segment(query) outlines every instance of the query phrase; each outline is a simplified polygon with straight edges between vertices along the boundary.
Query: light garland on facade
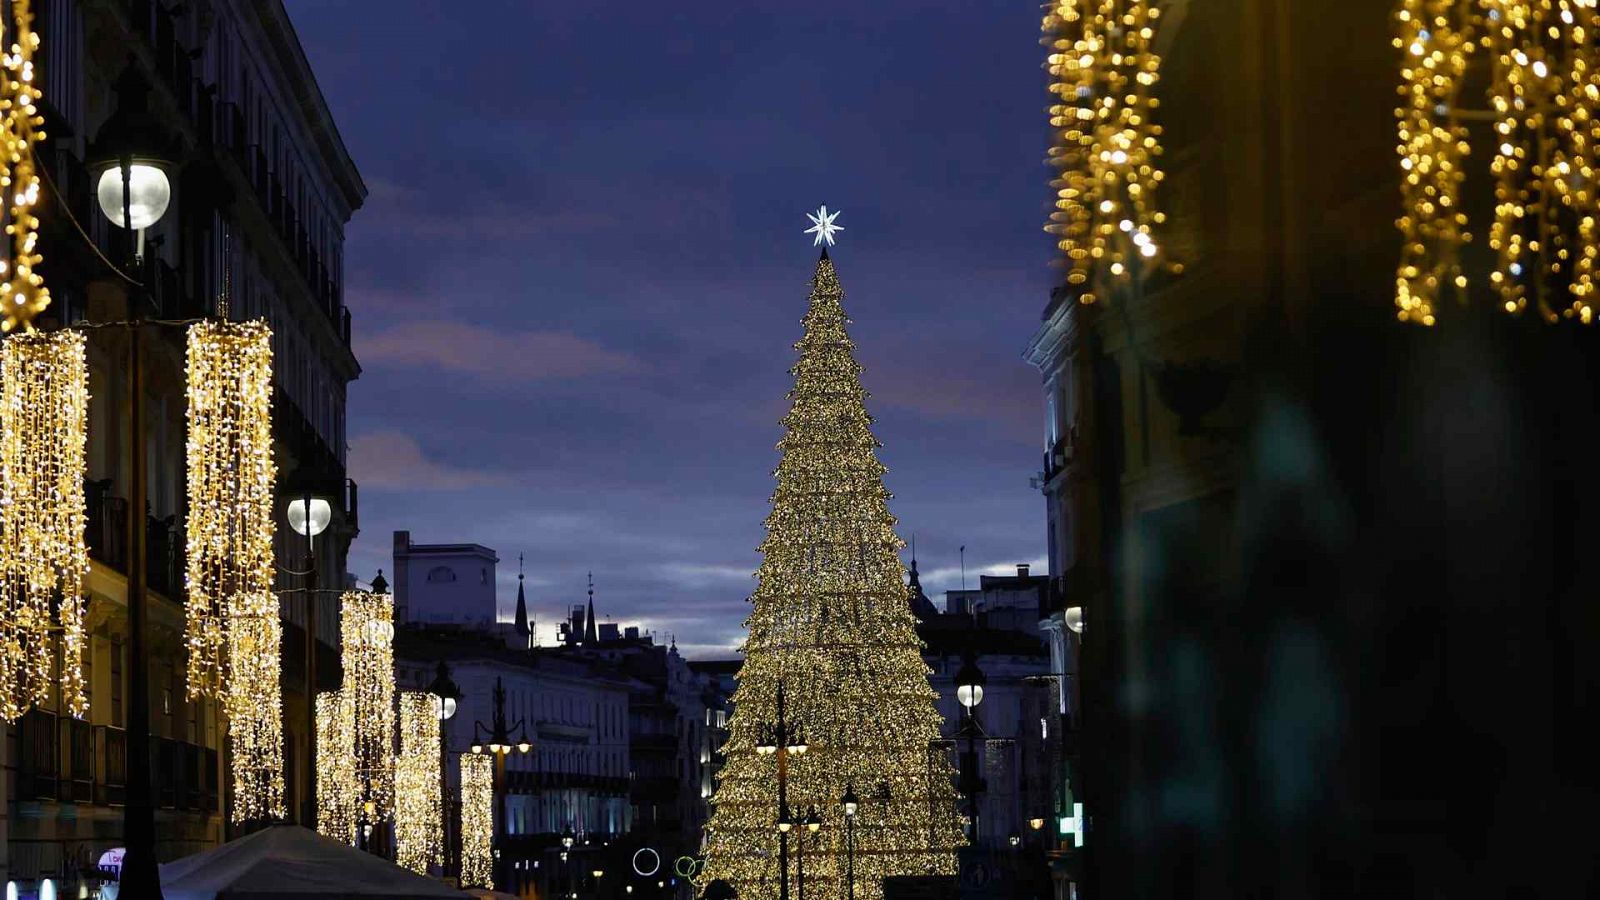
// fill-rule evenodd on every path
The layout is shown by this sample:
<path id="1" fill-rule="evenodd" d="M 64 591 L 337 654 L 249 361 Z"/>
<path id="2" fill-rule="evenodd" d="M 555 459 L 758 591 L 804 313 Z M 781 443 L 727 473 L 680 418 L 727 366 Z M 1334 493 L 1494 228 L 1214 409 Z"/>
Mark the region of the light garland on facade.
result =
<path id="1" fill-rule="evenodd" d="M 1160 75 L 1161 60 L 1152 47 L 1161 11 L 1155 0 L 1051 0 L 1043 21 L 1051 93 L 1057 96 L 1048 113 L 1054 136 L 1048 162 L 1058 169 L 1056 210 L 1045 230 L 1056 235 L 1069 267 L 1067 281 L 1083 303 L 1094 303 L 1104 275 L 1117 282 L 1134 276 L 1134 271 L 1160 254 L 1155 231 L 1165 220 L 1154 199 L 1164 175 L 1159 168 L 1162 129 L 1152 118 L 1160 103 L 1153 94 Z"/>
<path id="2" fill-rule="evenodd" d="M 956 873 L 956 848 L 963 844 L 951 766 L 942 755 L 929 755 L 942 726 L 904 586 L 897 536 L 879 461 L 833 262 L 819 262 L 799 353 L 764 543 L 730 729 L 705 844 L 706 864 L 700 880 L 726 879 L 743 899 L 773 900 L 779 896 L 776 756 L 757 753 L 758 734 L 775 719 L 778 682 L 783 680 L 791 726 L 798 723 L 811 749 L 788 760 L 787 799 L 795 816 L 815 806 L 824 823 L 815 835 L 800 828 L 789 835 L 791 855 L 806 840 L 807 898 L 846 900 L 845 825 L 840 800 L 850 785 L 865 796 L 856 821 L 855 898 L 880 899 L 883 878 L 894 875 L 948 875 Z M 889 796 L 877 801 L 875 787 L 888 783 Z"/>
<path id="3" fill-rule="evenodd" d="M 235 823 L 280 819 L 285 815 L 285 795 L 280 675 L 280 650 L 283 636 L 278 596 L 269 591 L 231 596 L 228 608 L 228 690 L 225 694 L 234 788 L 232 818 Z"/>
<path id="4" fill-rule="evenodd" d="M 83 336 L 73 332 L 15 334 L 0 345 L 0 555 L 0 718 L 13 722 L 35 704 L 45 702 L 59 685 L 62 706 L 73 716 L 83 718 L 89 709 L 83 679 L 85 579 L 89 566 L 84 539 L 85 512 L 84 485 L 88 390 Z"/>
<path id="5" fill-rule="evenodd" d="M 354 756 L 360 803 L 373 805 L 365 820 L 373 822 L 390 818 L 394 809 L 395 675 L 392 647 L 394 633 L 392 594 L 351 591 L 342 596 L 341 633 L 344 676 L 342 694 L 354 727 L 353 744 L 344 744 Z"/>
<path id="6" fill-rule="evenodd" d="M 356 772 L 356 764 L 351 749 L 354 745 L 354 725 L 341 691 L 319 692 L 316 698 L 317 753 L 316 788 L 318 833 L 352 846 L 358 845 L 358 812 L 359 782 Z"/>
<path id="7" fill-rule="evenodd" d="M 1395 45 L 1402 55 L 1399 124 L 1403 211 L 1398 223 L 1404 241 L 1395 297 L 1400 320 L 1434 325 L 1438 299 L 1449 289 L 1463 294 L 1470 282 L 1459 266 L 1459 249 L 1470 237 L 1459 189 L 1470 144 L 1465 120 L 1489 119 L 1495 205 L 1488 242 L 1497 259 L 1488 281 L 1505 312 L 1520 313 L 1532 306 L 1547 322 L 1570 318 L 1586 324 L 1593 322 L 1597 269 L 1600 265 L 1600 212 L 1597 208 L 1595 144 L 1600 138 L 1600 48 L 1595 0 L 1404 0 L 1397 13 Z M 1484 50 L 1490 68 L 1486 110 L 1463 109 L 1459 91 L 1474 52 Z"/>
<path id="8" fill-rule="evenodd" d="M 187 439 L 186 597 L 187 691 L 189 698 L 221 696 L 229 652 L 227 608 L 234 596 L 269 593 L 273 585 L 273 495 L 276 473 L 272 452 L 271 397 L 272 358 L 271 331 L 264 322 L 237 323 L 209 321 L 190 326 L 187 342 Z M 261 648 L 277 660 L 278 646 Z"/>
<path id="9" fill-rule="evenodd" d="M 493 889 L 493 839 L 494 829 L 493 762 L 490 755 L 462 754 L 460 758 L 461 848 L 459 865 L 461 886 Z"/>
<path id="10" fill-rule="evenodd" d="M 39 198 L 40 182 L 34 163 L 33 146 L 45 137 L 43 116 L 37 105 L 42 95 L 35 81 L 34 54 L 40 44 L 40 37 L 32 28 L 31 0 L 11 0 L 13 37 L 3 56 L 3 82 L 0 86 L 0 177 L 0 190 L 5 194 L 9 214 L 6 227 L 11 253 L 10 260 L 0 259 L 0 328 L 7 332 L 31 326 L 32 319 L 50 305 L 50 295 L 36 269 L 42 260 L 37 248 L 39 221 L 32 211 Z"/>
<path id="11" fill-rule="evenodd" d="M 402 692 L 399 705 L 400 749 L 395 765 L 395 816 L 396 860 L 400 865 L 425 875 L 429 866 L 439 862 L 441 845 L 440 722 L 435 710 L 439 698 L 427 692 Z"/>

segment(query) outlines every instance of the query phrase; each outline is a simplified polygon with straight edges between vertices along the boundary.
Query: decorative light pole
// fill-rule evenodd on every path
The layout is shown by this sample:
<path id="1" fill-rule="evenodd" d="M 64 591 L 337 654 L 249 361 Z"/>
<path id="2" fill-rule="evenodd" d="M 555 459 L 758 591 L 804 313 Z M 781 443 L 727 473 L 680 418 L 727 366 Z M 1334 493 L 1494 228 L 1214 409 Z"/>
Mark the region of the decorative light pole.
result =
<path id="1" fill-rule="evenodd" d="M 787 801 L 787 782 L 789 757 L 804 755 L 808 748 L 799 724 L 788 722 L 786 715 L 784 682 L 780 680 L 777 687 L 777 721 L 761 726 L 756 750 L 759 755 L 775 755 L 777 759 L 778 796 L 777 827 L 779 834 L 779 860 L 781 876 L 779 891 L 780 900 L 788 900 L 788 833 L 796 823 L 791 817 Z"/>
<path id="2" fill-rule="evenodd" d="M 847 784 L 847 789 L 841 800 L 845 817 L 846 831 L 847 883 L 847 895 L 846 900 L 855 900 L 854 889 L 854 855 L 855 851 L 854 838 L 854 823 L 859 805 L 859 799 L 853 790 L 853 786 Z"/>
<path id="3" fill-rule="evenodd" d="M 502 834 L 504 823 L 504 803 L 506 758 L 514 749 L 521 754 L 527 754 L 533 747 L 526 734 L 525 720 L 519 719 L 517 723 L 508 727 L 505 709 L 505 691 L 502 678 L 497 677 L 493 695 L 493 708 L 491 726 L 475 720 L 472 752 L 480 755 L 485 745 L 479 741 L 479 730 L 486 732 L 489 738 L 487 747 L 494 760 L 493 779 L 493 790 L 495 802 L 492 845 L 494 876 L 497 884 L 504 884 L 501 857 Z M 517 741 L 513 744 L 510 734 L 514 730 L 520 732 Z"/>
<path id="4" fill-rule="evenodd" d="M 978 838 L 978 810 L 977 795 L 983 791 L 984 784 L 978 770 L 976 739 L 982 733 L 976 717 L 976 709 L 983 699 L 986 677 L 977 664 L 974 651 L 969 648 L 963 655 L 963 662 L 956 675 L 957 698 L 964 711 L 961 732 L 967 739 L 967 748 L 962 757 L 961 772 L 962 789 L 968 800 L 969 831 L 968 836 L 969 844 L 976 846 Z"/>
<path id="5" fill-rule="evenodd" d="M 561 837 L 561 842 L 563 849 L 560 856 L 567 885 L 567 893 L 572 895 L 572 867 L 569 861 L 569 853 L 575 842 L 575 835 L 570 823 L 564 830 Z"/>
<path id="6" fill-rule="evenodd" d="M 450 830 L 451 813 L 448 797 L 446 770 L 448 751 L 448 742 L 445 723 L 455 715 L 462 695 L 458 685 L 450 678 L 449 669 L 442 659 L 438 664 L 435 677 L 426 690 L 435 697 L 435 714 L 440 722 L 440 756 L 441 842 L 442 848 L 440 862 L 441 875 L 448 875 L 451 849 Z"/>
<path id="7" fill-rule="evenodd" d="M 155 849 L 156 829 L 151 785 L 149 661 L 146 657 L 147 480 L 143 404 L 142 303 L 130 290 L 127 397 L 129 417 L 129 506 L 126 574 L 129 617 L 129 706 L 126 736 L 126 769 L 128 776 L 123 830 L 126 851 L 120 873 L 124 897 L 162 898 Z M 102 213 L 118 228 L 137 232 L 136 244 L 128 245 L 123 262 L 135 271 L 140 270 L 145 229 L 159 221 L 170 203 L 169 156 L 170 138 L 148 112 L 147 84 L 131 63 L 114 83 L 118 106 L 99 131 L 88 155 L 90 175 L 97 178 L 96 196 Z"/>
<path id="8" fill-rule="evenodd" d="M 315 828 L 317 810 L 314 773 L 316 756 L 316 723 L 315 700 L 317 688 L 317 652 L 316 603 L 319 569 L 314 547 L 315 538 L 326 530 L 331 521 L 331 504 L 325 498 L 313 496 L 310 478 L 304 478 L 300 496 L 289 503 L 286 512 L 287 522 L 291 530 L 305 538 L 305 563 L 303 569 L 295 573 L 303 578 L 301 592 L 304 598 L 306 713 L 305 730 L 308 763 L 305 768 L 305 789 L 302 823 L 311 828 Z M 380 570 L 372 585 L 374 593 L 384 593 L 388 588 Z"/>

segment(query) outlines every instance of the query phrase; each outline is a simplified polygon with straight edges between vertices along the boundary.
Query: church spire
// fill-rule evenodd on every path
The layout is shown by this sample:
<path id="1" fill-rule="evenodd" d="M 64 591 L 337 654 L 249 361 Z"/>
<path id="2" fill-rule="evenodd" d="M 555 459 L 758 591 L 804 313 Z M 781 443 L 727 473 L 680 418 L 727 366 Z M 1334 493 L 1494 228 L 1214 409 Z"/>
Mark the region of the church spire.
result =
<path id="1" fill-rule="evenodd" d="M 594 601 L 593 575 L 591 570 L 588 574 L 588 605 L 585 626 L 584 643 L 589 644 L 597 643 L 598 639 Z"/>
<path id="2" fill-rule="evenodd" d="M 909 571 L 909 581 L 908 587 L 909 602 L 913 615 L 920 620 L 927 620 L 937 615 L 937 610 L 927 596 L 920 582 L 915 546 L 915 535 L 913 535 L 911 561 Z"/>
<path id="3" fill-rule="evenodd" d="M 517 599 L 515 613 L 515 627 L 518 634 L 531 646 L 531 631 L 525 595 L 524 583 L 525 577 L 523 569 L 524 565 L 524 555 L 519 552 L 519 566 Z"/>

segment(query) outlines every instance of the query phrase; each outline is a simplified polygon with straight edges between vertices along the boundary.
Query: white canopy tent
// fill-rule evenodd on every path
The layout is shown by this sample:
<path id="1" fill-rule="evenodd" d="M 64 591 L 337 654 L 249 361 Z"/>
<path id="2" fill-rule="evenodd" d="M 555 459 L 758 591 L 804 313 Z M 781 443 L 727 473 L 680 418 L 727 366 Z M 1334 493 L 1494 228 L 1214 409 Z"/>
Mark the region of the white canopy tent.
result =
<path id="1" fill-rule="evenodd" d="M 300 900 L 379 897 L 401 900 L 463 899 L 466 895 L 373 855 L 325 837 L 301 826 L 285 825 L 266 828 L 213 849 L 160 866 L 162 890 L 167 900 Z"/>

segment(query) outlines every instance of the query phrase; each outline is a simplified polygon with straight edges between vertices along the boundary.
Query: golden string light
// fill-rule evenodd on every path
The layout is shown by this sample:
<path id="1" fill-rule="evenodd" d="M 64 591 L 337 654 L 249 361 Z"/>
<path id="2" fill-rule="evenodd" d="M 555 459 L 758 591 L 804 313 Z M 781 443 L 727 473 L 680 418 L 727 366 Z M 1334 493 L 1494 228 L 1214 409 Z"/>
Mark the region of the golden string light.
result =
<path id="1" fill-rule="evenodd" d="M 1060 171 L 1054 183 L 1058 199 L 1046 230 L 1056 235 L 1069 267 L 1067 280 L 1084 304 L 1096 301 L 1104 276 L 1115 282 L 1130 278 L 1141 264 L 1154 262 L 1160 253 L 1155 230 L 1166 221 L 1154 199 L 1164 175 L 1158 166 L 1162 129 L 1152 118 L 1160 103 L 1154 95 L 1162 61 L 1152 48 L 1161 11 L 1155 0 L 1053 0 L 1047 6 L 1042 27 L 1054 102 L 1048 110 L 1053 139 L 1048 162 Z"/>
<path id="2" fill-rule="evenodd" d="M 32 28 L 31 0 L 11 0 L 13 38 L 3 57 L 3 82 L 0 87 L 0 189 L 7 198 L 8 217 L 6 227 L 10 248 L 10 260 L 0 259 L 0 329 L 7 331 L 31 327 L 32 320 L 50 304 L 50 295 L 36 269 L 42 260 L 37 248 L 39 221 L 32 211 L 39 198 L 40 182 L 34 163 L 33 146 L 45 137 L 43 116 L 37 105 L 42 95 L 35 82 L 36 70 L 32 59 L 40 44 L 40 37 Z M 0 23 L 0 37 L 5 30 Z"/>
<path id="3" fill-rule="evenodd" d="M 272 454 L 271 397 L 272 358 L 271 331 L 263 321 L 238 323 L 207 321 L 189 327 L 187 343 L 187 444 L 186 593 L 187 693 L 190 698 L 221 696 L 229 651 L 227 610 L 234 597 L 270 593 L 273 585 L 273 495 L 276 472 Z M 277 659 L 278 646 L 260 648 Z"/>
<path id="4" fill-rule="evenodd" d="M 494 828 L 493 763 L 490 755 L 462 754 L 460 760 L 461 846 L 459 866 L 460 883 L 464 886 L 493 889 L 493 840 Z"/>
<path id="5" fill-rule="evenodd" d="M 59 685 L 62 705 L 73 716 L 83 718 L 89 710 L 83 682 L 85 579 L 89 566 L 84 539 L 85 511 L 84 484 L 88 391 L 83 337 L 75 332 L 31 333 L 12 335 L 0 347 L 0 555 L 0 718 L 13 722 L 35 704 L 46 701 Z"/>
<path id="6" fill-rule="evenodd" d="M 356 772 L 355 758 L 351 750 L 354 745 L 354 723 L 341 691 L 319 692 L 316 699 L 317 755 L 316 786 L 317 812 L 317 829 L 321 834 L 352 846 L 358 845 L 358 810 L 359 782 Z"/>
<path id="7" fill-rule="evenodd" d="M 790 850 L 806 840 L 807 898 L 842 900 L 847 896 L 844 823 L 840 800 L 849 786 L 865 798 L 856 821 L 855 896 L 861 900 L 882 898 L 882 878 L 894 875 L 948 875 L 956 872 L 956 848 L 963 843 L 951 765 L 942 755 L 929 755 L 942 726 L 904 586 L 897 534 L 862 388 L 833 263 L 820 260 L 799 350 L 765 541 L 752 606 L 722 771 L 706 835 L 704 880 L 726 879 L 743 899 L 770 900 L 779 896 L 776 756 L 756 752 L 759 733 L 776 719 L 777 687 L 783 681 L 790 724 L 799 724 L 810 750 L 788 761 L 787 791 L 792 813 L 799 815 L 814 805 L 824 822 L 820 831 L 791 833 Z M 888 784 L 889 795 L 878 801 L 878 785 Z"/>
<path id="8" fill-rule="evenodd" d="M 440 861 L 442 814 L 440 775 L 440 722 L 436 714 L 437 696 L 424 692 L 402 692 L 399 705 L 400 749 L 395 764 L 395 816 L 396 860 L 400 865 L 425 875 L 429 866 Z"/>
<path id="9" fill-rule="evenodd" d="M 342 745 L 354 756 L 360 801 L 370 805 L 365 818 L 369 823 L 389 818 L 394 808 L 395 675 L 392 646 L 393 633 L 393 598 L 391 594 L 351 590 L 343 595 L 341 619 L 342 660 L 345 678 L 341 692 L 354 728 L 353 743 Z"/>
<path id="10" fill-rule="evenodd" d="M 1460 247 L 1470 240 L 1462 196 L 1463 162 L 1472 147 L 1466 122 L 1487 120 L 1484 137 L 1491 145 L 1488 168 L 1494 184 L 1494 204 L 1488 242 L 1497 259 L 1488 279 L 1503 309 L 1516 314 L 1532 307 L 1548 322 L 1567 318 L 1592 323 L 1600 242 L 1595 179 L 1595 146 L 1600 137 L 1600 63 L 1595 0 L 1404 0 L 1396 14 L 1395 45 L 1402 55 L 1399 120 L 1403 210 L 1398 222 L 1404 240 L 1395 296 L 1401 320 L 1434 325 L 1438 299 L 1447 291 L 1464 292 L 1470 283 L 1458 260 Z M 1479 50 L 1488 68 L 1486 108 L 1475 110 L 1459 91 Z"/>
<path id="11" fill-rule="evenodd" d="M 285 811 L 285 793 L 280 681 L 280 653 L 282 630 L 278 597 L 270 591 L 233 595 L 228 606 L 228 687 L 225 697 L 234 785 L 233 821 L 239 823 L 283 818 Z"/>

